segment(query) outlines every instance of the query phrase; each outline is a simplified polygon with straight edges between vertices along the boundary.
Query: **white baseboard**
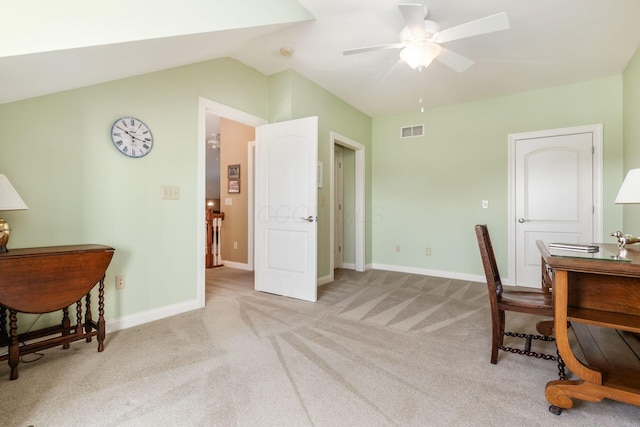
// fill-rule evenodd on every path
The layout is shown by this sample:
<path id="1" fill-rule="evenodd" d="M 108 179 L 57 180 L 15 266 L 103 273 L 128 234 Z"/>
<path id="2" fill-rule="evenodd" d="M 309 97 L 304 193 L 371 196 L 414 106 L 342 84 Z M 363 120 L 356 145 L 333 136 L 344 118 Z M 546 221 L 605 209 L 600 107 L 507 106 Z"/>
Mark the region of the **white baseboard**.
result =
<path id="1" fill-rule="evenodd" d="M 317 285 L 320 286 L 330 283 L 334 280 L 333 275 L 331 274 L 329 275 L 317 278 Z"/>
<path id="2" fill-rule="evenodd" d="M 245 263 L 241 263 L 230 261 L 222 260 L 222 264 L 225 266 L 232 268 L 249 271 L 253 271 L 253 267 L 252 269 L 249 264 Z"/>
<path id="3" fill-rule="evenodd" d="M 150 322 L 201 308 L 201 307 L 197 300 L 193 300 L 185 302 L 146 311 L 106 321 L 106 329 L 108 333 L 136 326 Z"/>
<path id="4" fill-rule="evenodd" d="M 354 270 L 355 272 L 356 266 L 355 268 L 355 263 L 343 263 L 341 267 L 338 268 L 341 268 L 349 270 Z"/>
<path id="5" fill-rule="evenodd" d="M 412 274 L 417 274 L 437 277 L 461 280 L 477 282 L 486 283 L 486 278 L 482 275 L 477 275 L 462 273 L 437 270 L 433 270 L 411 267 L 380 264 L 375 263 L 371 265 L 375 269 L 407 273 Z"/>

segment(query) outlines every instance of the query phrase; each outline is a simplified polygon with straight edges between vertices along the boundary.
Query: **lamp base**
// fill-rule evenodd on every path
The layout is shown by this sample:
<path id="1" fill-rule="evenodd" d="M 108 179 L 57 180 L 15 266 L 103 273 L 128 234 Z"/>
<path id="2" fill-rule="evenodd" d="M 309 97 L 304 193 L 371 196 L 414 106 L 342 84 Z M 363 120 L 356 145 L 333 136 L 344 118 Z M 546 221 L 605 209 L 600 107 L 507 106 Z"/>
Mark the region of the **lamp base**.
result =
<path id="1" fill-rule="evenodd" d="M 8 252 L 7 245 L 9 239 L 10 231 L 10 227 L 8 223 L 2 218 L 0 218 L 0 252 Z"/>

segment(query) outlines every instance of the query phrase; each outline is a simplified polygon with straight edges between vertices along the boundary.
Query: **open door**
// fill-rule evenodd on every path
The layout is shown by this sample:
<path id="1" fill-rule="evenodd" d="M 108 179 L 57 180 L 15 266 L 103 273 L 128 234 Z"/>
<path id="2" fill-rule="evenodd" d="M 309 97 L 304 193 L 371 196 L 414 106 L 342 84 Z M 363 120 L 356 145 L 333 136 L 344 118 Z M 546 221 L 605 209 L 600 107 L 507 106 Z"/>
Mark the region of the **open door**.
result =
<path id="1" fill-rule="evenodd" d="M 256 130 L 255 179 L 255 290 L 315 302 L 317 298 L 317 184 L 316 177 L 318 120 L 316 116 L 302 119 L 259 126 Z"/>

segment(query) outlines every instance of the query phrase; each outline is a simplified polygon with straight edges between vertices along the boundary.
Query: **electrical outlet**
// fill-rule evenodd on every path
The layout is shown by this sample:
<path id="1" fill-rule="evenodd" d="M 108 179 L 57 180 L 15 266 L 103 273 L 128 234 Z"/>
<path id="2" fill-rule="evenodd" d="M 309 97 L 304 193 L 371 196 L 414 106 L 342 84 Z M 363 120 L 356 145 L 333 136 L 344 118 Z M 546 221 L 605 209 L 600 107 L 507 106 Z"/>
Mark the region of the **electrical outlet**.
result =
<path id="1" fill-rule="evenodd" d="M 396 245 L 395 250 L 396 252 L 400 252 L 400 246 L 398 245 Z"/>
<path id="2" fill-rule="evenodd" d="M 489 205 L 489 201 L 487 200 L 483 200 L 482 203 L 482 208 L 484 209 L 488 209 Z"/>
<path id="3" fill-rule="evenodd" d="M 233 243 L 233 249 L 238 249 L 238 243 L 239 242 L 235 241 Z"/>
<path id="4" fill-rule="evenodd" d="M 125 276 L 123 275 L 116 275 L 115 278 L 115 283 L 116 289 L 121 290 L 125 288 Z"/>
<path id="5" fill-rule="evenodd" d="M 427 256 L 431 256 L 431 248 L 427 247 L 425 250 L 425 255 Z"/>

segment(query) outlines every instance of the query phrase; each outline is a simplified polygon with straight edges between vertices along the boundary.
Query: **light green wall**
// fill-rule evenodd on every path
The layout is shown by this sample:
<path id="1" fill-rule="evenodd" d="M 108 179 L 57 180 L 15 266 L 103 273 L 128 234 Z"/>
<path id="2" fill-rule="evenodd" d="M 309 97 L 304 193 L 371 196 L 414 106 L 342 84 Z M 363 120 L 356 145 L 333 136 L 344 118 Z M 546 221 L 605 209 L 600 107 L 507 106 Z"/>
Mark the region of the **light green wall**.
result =
<path id="1" fill-rule="evenodd" d="M 640 121 L 638 118 L 640 115 L 640 50 L 638 50 L 628 65 L 623 75 L 624 81 L 624 173 L 631 169 L 640 168 Z M 640 235 L 640 205 L 624 205 L 624 224 L 623 229 L 625 233 L 636 235 Z M 624 176 L 621 173 L 621 181 Z"/>
<path id="2" fill-rule="evenodd" d="M 318 278 L 327 277 L 330 273 L 330 258 L 334 250 L 330 247 L 329 199 L 330 194 L 328 170 L 331 145 L 330 132 L 335 132 L 365 146 L 365 210 L 371 213 L 371 118 L 304 77 L 292 71 L 286 71 L 270 77 L 272 90 L 276 85 L 279 91 L 271 90 L 269 122 L 274 122 L 311 116 L 319 116 L 318 159 L 324 163 L 324 185 L 318 192 Z M 371 263 L 371 232 L 370 213 L 366 218 L 367 223 L 365 233 L 366 248 L 365 263 Z"/>
<path id="3" fill-rule="evenodd" d="M 268 77 L 233 60 L 221 59 L 13 103 L 0 105 L 0 171 L 7 175 L 29 207 L 28 211 L 2 212 L 14 229 L 9 247 L 22 247 L 85 243 L 107 244 L 117 249 L 107 273 L 106 290 L 106 319 L 112 319 L 195 299 L 197 295 L 197 259 L 203 255 L 197 251 L 197 195 L 198 103 L 201 96 L 263 118 L 268 116 Z M 132 160 L 118 153 L 110 141 L 110 127 L 117 118 L 128 115 L 141 119 L 150 127 L 154 136 L 154 147 L 148 156 Z M 180 201 L 160 199 L 162 185 L 180 186 Z M 126 289 L 116 292 L 113 279 L 116 274 L 126 274 Z"/>
<path id="4" fill-rule="evenodd" d="M 600 123 L 604 123 L 604 232 L 618 228 L 621 223 L 621 209 L 612 203 L 620 183 L 622 140 L 622 75 L 597 80 L 478 101 L 419 112 L 377 118 L 373 119 L 373 263 L 378 264 L 481 275 L 482 271 L 473 229 L 476 223 L 487 223 L 490 228 L 501 272 L 507 277 L 507 191 L 508 181 L 507 134 Z M 424 123 L 426 136 L 400 140 L 400 127 Z M 482 209 L 481 200 L 489 200 L 489 210 Z M 425 256 L 426 247 L 432 248 L 432 256 Z"/>
<path id="5" fill-rule="evenodd" d="M 331 130 L 366 146 L 366 262 L 463 273 L 482 274 L 471 226 L 482 221 L 490 225 L 501 268 L 505 273 L 507 238 L 507 134 L 597 123 L 604 123 L 605 233 L 620 226 L 622 209 L 612 203 L 622 178 L 622 137 L 623 75 L 414 113 L 372 119 L 292 70 L 267 77 L 231 59 L 220 59 L 0 106 L 0 172 L 8 176 L 31 210 L 2 213 L 14 229 L 10 248 L 91 242 L 115 246 L 116 254 L 107 274 L 106 319 L 131 315 L 194 299 L 197 294 L 197 197 L 198 97 L 204 97 L 273 122 L 315 115 L 319 116 L 319 159 L 325 163 L 325 186 L 319 190 L 319 244 L 318 277 L 330 274 L 328 169 Z M 112 147 L 108 134 L 114 119 L 128 114 L 144 120 L 154 132 L 155 147 L 146 158 L 126 159 Z M 640 153 L 635 143 L 640 127 L 633 122 L 633 114 L 640 106 L 639 58 L 637 54 L 624 75 L 627 168 L 640 166 Z M 399 140 L 399 127 L 424 122 L 427 135 L 409 140 Z M 180 201 L 160 200 L 161 185 L 181 186 Z M 127 289 L 116 292 L 113 281 L 114 274 L 126 274 Z M 489 199 L 490 210 L 481 210 L 480 200 Z M 432 247 L 432 257 L 424 256 L 425 247 Z"/>

